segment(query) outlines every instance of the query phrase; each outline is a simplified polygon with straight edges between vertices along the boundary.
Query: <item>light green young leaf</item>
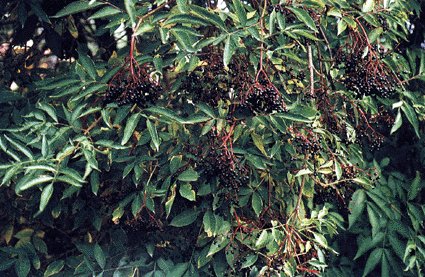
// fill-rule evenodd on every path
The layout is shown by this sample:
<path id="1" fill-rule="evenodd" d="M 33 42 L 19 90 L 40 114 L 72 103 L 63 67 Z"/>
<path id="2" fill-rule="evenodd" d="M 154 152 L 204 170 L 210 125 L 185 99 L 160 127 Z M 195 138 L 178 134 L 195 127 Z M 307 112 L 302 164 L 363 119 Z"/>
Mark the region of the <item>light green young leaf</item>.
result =
<path id="1" fill-rule="evenodd" d="M 63 269 L 65 264 L 64 260 L 56 260 L 49 264 L 46 269 L 43 276 L 45 277 L 49 277 L 58 273 Z"/>
<path id="2" fill-rule="evenodd" d="M 180 174 L 177 178 L 179 181 L 188 182 L 197 181 L 199 177 L 199 175 L 196 171 L 191 168 L 188 169 Z"/>
<path id="3" fill-rule="evenodd" d="M 179 190 L 180 194 L 182 197 L 187 199 L 190 201 L 195 201 L 196 199 L 196 193 L 193 189 L 191 184 L 187 183 L 181 185 Z"/>

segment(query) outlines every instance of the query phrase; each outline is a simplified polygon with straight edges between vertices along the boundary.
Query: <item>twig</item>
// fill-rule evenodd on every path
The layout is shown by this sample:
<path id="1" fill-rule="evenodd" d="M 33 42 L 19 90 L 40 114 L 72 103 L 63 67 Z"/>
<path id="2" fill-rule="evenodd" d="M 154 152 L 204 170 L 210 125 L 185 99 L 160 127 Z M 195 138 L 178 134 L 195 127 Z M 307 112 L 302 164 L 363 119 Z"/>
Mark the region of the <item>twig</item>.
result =
<path id="1" fill-rule="evenodd" d="M 311 45 L 309 45 L 307 46 L 308 54 L 308 66 L 310 74 L 310 94 L 313 98 L 315 96 L 314 87 L 314 69 L 312 53 Z"/>

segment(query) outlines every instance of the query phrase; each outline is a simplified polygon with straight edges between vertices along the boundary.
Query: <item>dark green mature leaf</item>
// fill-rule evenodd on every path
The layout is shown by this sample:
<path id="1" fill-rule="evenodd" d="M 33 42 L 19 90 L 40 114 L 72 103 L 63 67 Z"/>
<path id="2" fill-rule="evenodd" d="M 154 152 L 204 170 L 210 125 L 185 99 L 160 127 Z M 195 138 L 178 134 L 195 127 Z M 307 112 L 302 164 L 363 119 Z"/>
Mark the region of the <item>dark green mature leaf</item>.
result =
<path id="1" fill-rule="evenodd" d="M 104 252 L 100 246 L 101 245 L 95 244 L 94 249 L 94 256 L 97 262 L 102 269 L 104 269 L 106 264 L 106 257 Z"/>
<path id="2" fill-rule="evenodd" d="M 381 248 L 377 248 L 372 251 L 367 260 L 366 263 L 362 276 L 365 277 L 375 268 L 382 258 L 383 253 L 383 249 Z"/>
<path id="3" fill-rule="evenodd" d="M 95 13 L 91 16 L 88 18 L 93 19 L 98 19 L 108 17 L 121 13 L 122 12 L 118 9 L 110 6 L 108 6 L 101 9 Z"/>
<path id="4" fill-rule="evenodd" d="M 160 141 L 160 137 L 159 139 L 158 133 L 156 128 L 149 119 L 146 122 L 149 133 L 152 141 L 155 147 L 156 151 L 159 151 Z"/>
<path id="5" fill-rule="evenodd" d="M 40 212 L 44 211 L 44 210 L 49 202 L 50 199 L 53 193 L 54 189 L 53 183 L 50 184 L 44 187 L 42 192 L 41 195 L 39 209 Z"/>
<path id="6" fill-rule="evenodd" d="M 15 270 L 17 277 L 26 277 L 30 273 L 31 267 L 30 261 L 28 257 L 26 256 L 22 256 L 16 261 L 15 266 Z"/>
<path id="7" fill-rule="evenodd" d="M 361 190 L 358 190 L 353 194 L 352 199 L 349 204 L 349 208 L 350 212 L 349 217 L 349 228 L 350 228 L 354 225 L 361 215 L 362 214 L 366 204 L 366 194 L 364 190 L 360 189 Z"/>
<path id="8" fill-rule="evenodd" d="M 100 2 L 96 1 L 74 1 L 76 2 L 72 2 L 66 6 L 58 12 L 52 17 L 57 18 L 62 17 L 64 16 L 81 12 L 97 7 L 104 4 Z"/>
<path id="9" fill-rule="evenodd" d="M 252 207 L 257 216 L 258 217 L 259 217 L 262 211 L 263 207 L 263 202 L 261 196 L 256 192 L 254 192 L 252 196 Z"/>
<path id="10" fill-rule="evenodd" d="M 206 20 L 212 24 L 222 29 L 222 30 L 226 30 L 227 29 L 226 26 L 221 18 L 216 14 L 206 9 L 199 6 L 194 5 L 190 5 L 190 12 Z"/>
<path id="11" fill-rule="evenodd" d="M 175 24 L 188 24 L 199 25 L 203 26 L 208 25 L 208 21 L 204 20 L 204 19 L 197 16 L 186 14 L 176 14 L 167 19 L 164 23 L 164 26 Z"/>
<path id="12" fill-rule="evenodd" d="M 308 13 L 308 12 L 304 10 L 299 8 L 289 7 L 288 9 L 292 11 L 300 21 L 304 22 L 308 28 L 309 28 L 315 32 L 318 32 L 318 30 L 314 21 Z"/>
<path id="13" fill-rule="evenodd" d="M 414 109 L 406 102 L 405 101 L 401 107 L 402 110 L 409 121 L 414 128 L 416 134 L 418 138 L 420 138 L 419 127 L 418 119 Z"/>
<path id="14" fill-rule="evenodd" d="M 199 214 L 199 211 L 193 210 L 186 210 L 181 213 L 173 218 L 170 224 L 171 226 L 178 227 L 183 227 L 192 224 L 197 218 Z"/>
<path id="15" fill-rule="evenodd" d="M 419 171 L 417 171 L 416 174 L 416 176 L 412 182 L 410 188 L 408 192 L 408 199 L 411 200 L 415 199 L 416 198 L 418 194 L 421 189 L 421 176 Z"/>
<path id="16" fill-rule="evenodd" d="M 232 0 L 232 2 L 234 6 L 236 13 L 237 16 L 242 26 L 245 26 L 247 19 L 247 15 L 242 3 L 240 0 Z"/>
<path id="17" fill-rule="evenodd" d="M 129 118 L 127 122 L 124 130 L 124 134 L 121 143 L 121 145 L 125 145 L 130 139 L 134 132 L 139 122 L 142 115 L 139 113 L 135 113 L 137 114 L 134 114 Z"/>

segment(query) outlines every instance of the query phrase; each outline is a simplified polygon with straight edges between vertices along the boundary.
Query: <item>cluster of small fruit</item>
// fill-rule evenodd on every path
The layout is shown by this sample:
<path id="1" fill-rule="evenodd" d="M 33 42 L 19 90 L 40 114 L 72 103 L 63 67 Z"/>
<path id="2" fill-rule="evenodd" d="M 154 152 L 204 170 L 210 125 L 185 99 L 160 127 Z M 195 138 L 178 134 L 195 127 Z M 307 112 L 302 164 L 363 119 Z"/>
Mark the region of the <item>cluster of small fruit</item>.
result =
<path id="1" fill-rule="evenodd" d="M 383 31 L 387 31 L 389 30 L 389 26 L 387 20 L 380 14 L 377 15 L 377 19 L 379 23 L 379 24 L 383 29 Z"/>
<path id="2" fill-rule="evenodd" d="M 227 150 L 221 148 L 211 147 L 207 155 L 200 162 L 199 166 L 204 170 L 203 174 L 208 181 L 217 177 L 219 185 L 223 187 L 228 192 L 238 192 L 240 187 L 247 184 L 249 181 L 249 174 L 248 170 L 245 166 L 241 165 L 239 160 L 234 154 Z"/>
<path id="3" fill-rule="evenodd" d="M 358 53 L 342 54 L 337 57 L 337 62 L 344 62 L 345 76 L 343 82 L 347 88 L 355 93 L 357 97 L 362 97 L 363 95 L 370 96 L 378 96 L 384 98 L 388 98 L 394 95 L 397 83 L 395 77 L 377 57 L 375 53 L 366 55 L 364 58 L 359 50 Z"/>
<path id="4" fill-rule="evenodd" d="M 322 145 L 319 140 L 317 136 L 310 130 L 308 130 L 304 133 L 301 132 L 296 130 L 291 130 L 294 137 L 291 140 L 293 146 L 297 148 L 297 153 L 300 153 L 304 155 L 316 154 L 323 149 Z"/>
<path id="5" fill-rule="evenodd" d="M 269 13 L 272 13 L 274 11 L 283 15 L 286 20 L 287 23 L 291 23 L 291 24 L 295 22 L 295 17 L 294 17 L 289 9 L 287 9 L 287 5 L 283 4 L 277 4 L 273 5 L 269 5 L 267 9 Z"/>
<path id="6" fill-rule="evenodd" d="M 119 105 L 136 104 L 142 108 L 146 107 L 147 105 L 155 103 L 159 97 L 160 93 L 162 90 L 162 86 L 150 78 L 146 76 L 137 76 L 137 78 L 133 78 L 132 76 L 126 76 L 123 78 L 116 78 L 112 80 L 109 84 L 109 88 L 107 91 L 104 99 L 106 104 L 107 103 L 115 102 Z"/>
<path id="7" fill-rule="evenodd" d="M 269 114 L 275 112 L 286 112 L 287 108 L 285 103 L 281 94 L 278 90 L 271 82 L 267 81 L 262 81 L 252 86 L 241 102 L 241 107 L 246 107 L 252 112 L 258 114 Z"/>
<path id="8" fill-rule="evenodd" d="M 385 136 L 378 132 L 374 129 L 367 123 L 363 123 L 356 126 L 356 137 L 358 142 L 361 143 L 367 141 L 367 145 L 369 146 L 371 150 L 379 150 L 382 146 L 385 141 Z"/>
<path id="9" fill-rule="evenodd" d="M 189 96 L 194 103 L 206 103 L 212 106 L 217 106 L 220 100 L 231 100 L 236 99 L 237 92 L 243 91 L 243 88 L 248 84 L 252 83 L 251 79 L 245 67 L 243 69 L 244 58 L 240 58 L 237 62 L 235 58 L 226 70 L 222 61 L 222 55 L 212 52 L 205 61 L 205 65 L 199 67 L 188 75 L 181 85 L 183 95 Z"/>

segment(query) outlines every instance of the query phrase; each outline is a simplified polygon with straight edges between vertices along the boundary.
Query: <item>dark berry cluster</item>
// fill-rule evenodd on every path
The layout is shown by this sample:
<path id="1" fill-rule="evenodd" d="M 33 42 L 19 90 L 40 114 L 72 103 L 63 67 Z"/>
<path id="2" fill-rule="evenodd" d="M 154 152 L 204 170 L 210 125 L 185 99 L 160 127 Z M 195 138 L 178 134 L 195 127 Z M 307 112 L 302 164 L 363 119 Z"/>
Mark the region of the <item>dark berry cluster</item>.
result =
<path id="1" fill-rule="evenodd" d="M 108 103 L 115 102 L 119 105 L 132 104 L 136 104 L 141 107 L 145 107 L 149 104 L 153 104 L 159 97 L 160 91 L 162 90 L 161 86 L 148 78 L 141 78 L 137 80 L 134 80 L 131 78 L 123 80 L 114 80 L 109 84 L 109 88 L 105 96 L 105 102 Z"/>
<path id="2" fill-rule="evenodd" d="M 250 109 L 253 113 L 262 114 L 269 114 L 275 112 L 286 112 L 287 108 L 282 96 L 280 92 L 273 86 L 273 85 L 269 84 L 265 86 L 259 85 L 255 86 L 250 90 L 245 98 L 242 102 L 242 106 L 245 106 Z"/>
<path id="3" fill-rule="evenodd" d="M 377 19 L 379 23 L 379 25 L 384 29 L 382 30 L 387 31 L 389 30 L 389 26 L 387 20 L 380 14 L 377 15 Z"/>
<path id="4" fill-rule="evenodd" d="M 251 84 L 251 79 L 245 68 L 243 69 L 244 58 L 240 58 L 239 61 L 234 61 L 229 65 L 228 69 L 225 69 L 222 60 L 221 54 L 216 54 L 212 53 L 205 62 L 205 65 L 198 68 L 189 74 L 183 82 L 181 86 L 183 95 L 187 96 L 195 103 L 206 103 L 212 106 L 217 106 L 220 100 L 232 100 L 236 98 L 236 94 L 245 86 Z"/>
<path id="5" fill-rule="evenodd" d="M 224 188 L 228 191 L 233 191 L 237 192 L 239 189 L 241 187 L 249 181 L 249 177 L 247 168 L 241 165 L 237 158 L 234 155 L 223 149 L 218 149 L 212 146 L 210 150 L 207 154 L 206 157 L 202 159 L 200 163 L 200 167 L 204 170 L 203 174 L 207 180 L 211 180 L 217 178 L 219 185 Z"/>
<path id="6" fill-rule="evenodd" d="M 307 133 L 306 134 L 299 132 L 295 131 L 294 134 L 295 137 L 292 141 L 293 145 L 297 148 L 297 152 L 302 154 L 305 155 L 316 154 L 320 151 L 322 150 L 322 146 L 319 140 L 315 134 L 311 131 L 307 131 Z"/>
<path id="7" fill-rule="evenodd" d="M 337 61 L 343 62 L 346 76 L 343 82 L 349 90 L 354 91 L 359 98 L 363 95 L 370 96 L 379 96 L 385 98 L 391 97 L 395 92 L 397 83 L 393 74 L 389 72 L 383 63 L 377 59 L 376 54 L 372 55 L 367 55 L 366 57 L 362 57 L 361 52 L 356 54 L 343 54 L 339 56 Z"/>

